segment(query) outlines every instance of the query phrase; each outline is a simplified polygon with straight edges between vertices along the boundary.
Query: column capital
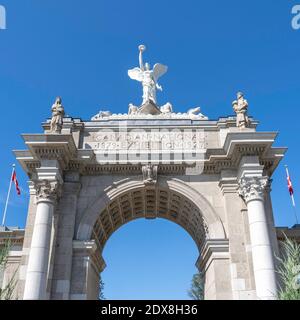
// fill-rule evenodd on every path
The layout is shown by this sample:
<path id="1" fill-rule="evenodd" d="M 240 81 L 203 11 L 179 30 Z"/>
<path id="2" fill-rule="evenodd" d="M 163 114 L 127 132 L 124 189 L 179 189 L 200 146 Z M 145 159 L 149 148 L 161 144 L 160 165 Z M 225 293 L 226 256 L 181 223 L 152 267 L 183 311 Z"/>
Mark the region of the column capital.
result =
<path id="1" fill-rule="evenodd" d="M 240 195 L 245 201 L 247 204 L 249 201 L 256 200 L 264 200 L 264 196 L 267 189 L 270 185 L 270 181 L 269 177 L 265 176 L 249 176 L 247 177 L 242 177 L 239 181 L 239 186 L 238 191 Z"/>
<path id="2" fill-rule="evenodd" d="M 59 181 L 55 180 L 51 181 L 47 180 L 36 180 L 38 181 L 34 181 L 34 186 L 35 186 L 37 203 L 44 201 L 52 202 L 56 202 L 60 196 L 61 188 Z"/>

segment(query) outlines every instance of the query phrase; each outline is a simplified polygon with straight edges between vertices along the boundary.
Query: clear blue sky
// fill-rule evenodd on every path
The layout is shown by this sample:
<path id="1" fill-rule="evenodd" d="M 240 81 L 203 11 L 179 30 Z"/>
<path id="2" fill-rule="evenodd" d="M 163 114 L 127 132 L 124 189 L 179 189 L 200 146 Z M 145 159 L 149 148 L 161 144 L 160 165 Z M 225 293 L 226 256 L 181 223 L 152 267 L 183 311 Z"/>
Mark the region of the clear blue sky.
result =
<path id="1" fill-rule="evenodd" d="M 50 108 L 56 96 L 61 94 L 67 114 L 87 120 L 101 109 L 108 109 L 114 112 L 127 112 L 128 102 L 140 103 L 141 89 L 137 82 L 130 80 L 127 75 L 127 69 L 137 66 L 137 46 L 142 43 L 147 45 L 146 59 L 151 63 L 160 62 L 169 65 L 169 72 L 160 80 L 165 91 L 157 97 L 160 103 L 171 101 L 176 111 L 183 111 L 190 107 L 201 105 L 202 112 L 211 119 L 232 114 L 231 102 L 238 90 L 244 91 L 250 105 L 250 114 L 261 122 L 259 130 L 279 131 L 277 145 L 290 147 L 288 153 L 273 178 L 273 201 L 276 224 L 290 226 L 295 223 L 287 189 L 283 163 L 289 164 L 295 191 L 296 200 L 300 205 L 299 135 L 300 99 L 300 32 L 291 28 L 292 6 L 300 1 L 275 0 L 189 0 L 185 1 L 97 0 L 0 0 L 7 10 L 7 30 L 0 30 L 0 95 L 1 123 L 0 210 L 3 210 L 12 164 L 15 160 L 11 150 L 25 148 L 20 134 L 41 132 L 40 123 L 50 116 Z M 128 224 L 116 232 L 108 242 L 104 254 L 107 264 L 103 277 L 106 285 L 105 294 L 108 298 L 187 298 L 186 292 L 195 269 L 194 264 L 197 258 L 197 250 L 193 241 L 185 231 L 168 221 L 148 221 L 140 220 Z M 7 224 L 24 227 L 27 207 L 27 178 L 17 165 L 19 182 L 24 191 L 22 197 L 18 198 L 12 193 Z"/>

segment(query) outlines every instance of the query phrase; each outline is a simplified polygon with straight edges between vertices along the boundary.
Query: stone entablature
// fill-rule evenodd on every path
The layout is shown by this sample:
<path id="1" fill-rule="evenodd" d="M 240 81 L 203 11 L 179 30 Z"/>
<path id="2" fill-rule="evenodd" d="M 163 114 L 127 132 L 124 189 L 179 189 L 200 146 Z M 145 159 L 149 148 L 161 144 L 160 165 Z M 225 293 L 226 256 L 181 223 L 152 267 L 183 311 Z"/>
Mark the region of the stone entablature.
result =
<path id="1" fill-rule="evenodd" d="M 254 155 L 259 156 L 260 162 L 265 168 L 266 172 L 270 177 L 277 166 L 286 149 L 271 147 L 278 133 L 270 132 L 256 132 L 257 122 L 252 119 L 250 127 L 241 131 L 235 127 L 235 117 L 221 118 L 217 121 L 209 120 L 194 121 L 196 120 L 149 119 L 126 121 L 117 121 L 105 118 L 100 121 L 86 122 L 79 119 L 64 118 L 62 129 L 62 134 L 47 134 L 50 127 L 50 122 L 44 123 L 45 134 L 35 135 L 22 135 L 29 148 L 29 151 L 15 151 L 16 155 L 26 172 L 33 174 L 40 165 L 42 159 L 58 159 L 61 168 L 71 170 L 76 168 L 84 174 L 95 174 L 104 172 L 108 170 L 112 174 L 122 172 L 134 173 L 139 170 L 139 164 L 152 162 L 158 164 L 158 172 L 162 171 L 175 174 L 184 167 L 195 164 L 197 162 L 203 166 L 203 173 L 212 174 L 218 174 L 223 169 L 235 169 L 243 156 Z M 138 159 L 133 159 L 129 166 L 124 161 L 133 154 L 140 151 Z M 190 154 L 199 150 L 199 157 L 195 157 Z M 169 153 L 173 154 L 170 159 L 164 160 L 164 158 Z M 186 159 L 181 155 L 188 152 Z M 186 161 L 182 168 L 182 160 Z"/>

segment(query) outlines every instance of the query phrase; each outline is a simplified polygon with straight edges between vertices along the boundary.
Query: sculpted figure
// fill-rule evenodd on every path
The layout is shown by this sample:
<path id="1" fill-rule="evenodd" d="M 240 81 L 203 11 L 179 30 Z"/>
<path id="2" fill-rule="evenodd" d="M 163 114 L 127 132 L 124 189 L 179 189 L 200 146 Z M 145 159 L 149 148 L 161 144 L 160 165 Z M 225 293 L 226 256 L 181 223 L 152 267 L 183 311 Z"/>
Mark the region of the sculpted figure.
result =
<path id="1" fill-rule="evenodd" d="M 146 48 L 144 45 L 139 45 L 139 63 L 140 67 L 135 67 L 134 69 L 128 70 L 128 74 L 131 79 L 136 80 L 142 83 L 143 91 L 143 100 L 142 105 L 147 103 L 152 102 L 156 105 L 157 104 L 156 95 L 156 89 L 162 91 L 162 87 L 158 84 L 158 80 L 163 74 L 167 72 L 167 67 L 159 63 L 155 64 L 152 71 L 149 63 L 143 63 L 143 59 L 142 55 Z"/>
<path id="2" fill-rule="evenodd" d="M 200 107 L 195 107 L 197 108 L 193 108 L 189 109 L 187 113 L 190 115 L 198 115 L 200 112 L 201 111 Z"/>
<path id="3" fill-rule="evenodd" d="M 97 115 L 93 116 L 91 120 L 97 120 L 102 118 L 111 116 L 113 114 L 109 111 L 99 111 L 99 113 Z"/>
<path id="4" fill-rule="evenodd" d="M 128 114 L 131 115 L 133 115 L 138 113 L 138 107 L 130 103 L 129 106 Z"/>
<path id="5" fill-rule="evenodd" d="M 50 124 L 50 132 L 53 133 L 61 133 L 62 126 L 63 122 L 64 112 L 64 108 L 62 105 L 62 99 L 59 97 L 57 97 L 54 104 L 52 106 L 52 116 Z"/>
<path id="6" fill-rule="evenodd" d="M 151 185 L 156 183 L 157 179 L 157 165 L 152 165 L 148 164 L 142 167 L 143 178 L 145 185 Z"/>
<path id="7" fill-rule="evenodd" d="M 164 105 L 160 107 L 160 111 L 165 114 L 167 113 L 171 113 L 173 112 L 173 108 L 171 103 L 167 102 L 169 103 L 167 103 Z"/>
<path id="8" fill-rule="evenodd" d="M 249 119 L 247 113 L 248 107 L 248 103 L 246 99 L 244 99 L 244 95 L 242 92 L 238 92 L 237 95 L 237 100 L 233 101 L 232 106 L 233 104 L 233 108 L 237 116 L 236 119 L 236 126 L 241 129 L 245 128 L 249 126 Z"/>

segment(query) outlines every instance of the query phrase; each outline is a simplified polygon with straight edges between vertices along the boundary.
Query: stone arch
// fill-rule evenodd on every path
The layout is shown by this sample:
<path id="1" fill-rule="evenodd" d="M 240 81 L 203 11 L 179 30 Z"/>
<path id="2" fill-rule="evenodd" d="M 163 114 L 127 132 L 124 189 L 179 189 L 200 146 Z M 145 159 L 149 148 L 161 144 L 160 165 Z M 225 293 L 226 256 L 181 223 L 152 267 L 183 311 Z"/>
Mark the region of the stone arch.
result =
<path id="1" fill-rule="evenodd" d="M 101 250 L 112 233 L 124 224 L 138 218 L 164 218 L 174 222 L 182 226 L 192 237 L 200 250 L 206 240 L 211 239 L 227 239 L 226 234 L 222 223 L 214 209 L 204 196 L 196 190 L 181 180 L 167 177 L 160 177 L 156 185 L 146 187 L 143 181 L 132 178 L 125 179 L 114 183 L 103 191 L 91 205 L 84 212 L 78 226 L 77 230 L 76 239 L 85 241 L 95 239 Z"/>

